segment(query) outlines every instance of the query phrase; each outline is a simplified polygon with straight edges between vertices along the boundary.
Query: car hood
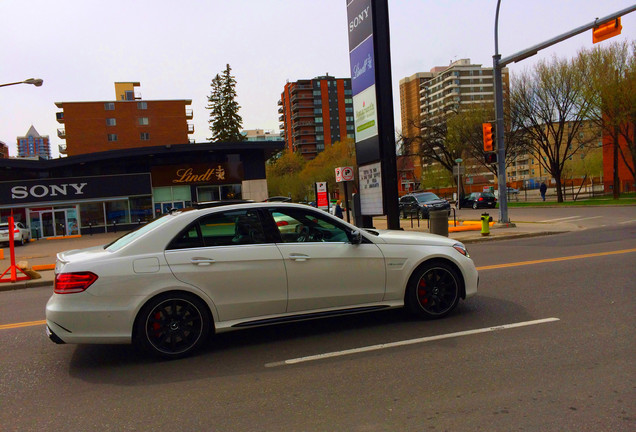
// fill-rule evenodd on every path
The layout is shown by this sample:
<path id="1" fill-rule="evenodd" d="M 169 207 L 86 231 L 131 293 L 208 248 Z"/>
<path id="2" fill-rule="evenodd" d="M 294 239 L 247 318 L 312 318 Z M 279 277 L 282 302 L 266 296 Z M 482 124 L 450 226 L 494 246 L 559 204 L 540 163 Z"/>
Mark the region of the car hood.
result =
<path id="1" fill-rule="evenodd" d="M 390 244 L 414 244 L 440 246 L 452 246 L 458 242 L 455 240 L 439 235 L 412 231 L 390 230 L 369 230 L 379 234 L 376 236 L 371 235 L 372 238 L 380 242 Z"/>

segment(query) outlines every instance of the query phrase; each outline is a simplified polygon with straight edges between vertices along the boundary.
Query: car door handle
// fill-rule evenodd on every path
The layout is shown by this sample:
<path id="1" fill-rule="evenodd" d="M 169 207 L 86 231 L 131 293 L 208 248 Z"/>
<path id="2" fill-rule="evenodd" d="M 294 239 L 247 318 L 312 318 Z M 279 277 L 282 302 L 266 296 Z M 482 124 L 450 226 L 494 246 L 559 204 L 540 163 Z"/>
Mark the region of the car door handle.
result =
<path id="1" fill-rule="evenodd" d="M 191 259 L 191 263 L 194 265 L 206 266 L 211 264 L 215 262 L 215 260 L 210 258 L 199 257 L 195 257 Z"/>
<path id="2" fill-rule="evenodd" d="M 292 260 L 299 261 L 305 261 L 309 259 L 310 258 L 308 255 L 296 253 L 293 253 L 289 255 Z"/>

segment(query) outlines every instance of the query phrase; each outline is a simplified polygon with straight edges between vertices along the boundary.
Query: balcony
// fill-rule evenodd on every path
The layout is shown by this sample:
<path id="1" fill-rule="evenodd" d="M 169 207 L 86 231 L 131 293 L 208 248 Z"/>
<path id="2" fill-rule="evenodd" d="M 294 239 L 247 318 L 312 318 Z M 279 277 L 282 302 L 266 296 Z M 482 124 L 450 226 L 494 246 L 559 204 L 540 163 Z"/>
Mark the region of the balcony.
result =
<path id="1" fill-rule="evenodd" d="M 279 125 L 279 129 L 282 130 L 286 129 L 285 128 L 285 124 L 283 123 L 282 123 Z"/>
<path id="2" fill-rule="evenodd" d="M 60 112 L 56 113 L 56 119 L 58 123 L 64 123 L 64 112 Z"/>
<path id="3" fill-rule="evenodd" d="M 65 139 L 66 137 L 65 129 L 63 128 L 59 128 L 61 129 L 57 129 L 57 136 L 62 139 Z"/>
<path id="4" fill-rule="evenodd" d="M 282 99 L 279 99 L 277 103 L 278 106 L 282 106 Z"/>
<path id="5" fill-rule="evenodd" d="M 284 111 L 282 106 L 278 109 L 278 113 L 282 114 Z"/>
<path id="6" fill-rule="evenodd" d="M 186 119 L 193 119 L 193 110 L 191 109 L 186 109 Z"/>
<path id="7" fill-rule="evenodd" d="M 286 116 L 283 115 L 279 116 L 279 122 L 284 122 L 285 117 Z"/>
<path id="8" fill-rule="evenodd" d="M 290 101 L 293 104 L 295 101 L 300 100 L 304 100 L 313 99 L 313 97 L 312 93 L 306 92 L 308 93 L 295 94 L 291 96 Z"/>
<path id="9" fill-rule="evenodd" d="M 294 121 L 297 120 L 302 117 L 307 118 L 314 118 L 314 116 L 313 112 L 297 112 L 293 114 L 291 118 L 293 122 Z"/>
<path id="10" fill-rule="evenodd" d="M 188 134 L 190 134 L 194 133 L 194 124 L 189 123 L 188 122 L 187 127 Z"/>
<path id="11" fill-rule="evenodd" d="M 315 126 L 315 122 L 312 118 L 312 120 L 303 120 L 295 122 L 293 122 L 295 123 L 291 126 L 295 129 L 299 127 L 303 127 L 304 126 L 309 127 L 313 127 Z"/>
<path id="12" fill-rule="evenodd" d="M 59 144 L 58 147 L 58 151 L 61 155 L 62 154 L 66 155 L 66 152 L 67 148 L 65 144 Z"/>
<path id="13" fill-rule="evenodd" d="M 310 84 L 297 84 L 291 89 L 291 93 L 293 94 L 297 92 L 297 91 L 308 90 L 312 90 L 312 85 Z"/>

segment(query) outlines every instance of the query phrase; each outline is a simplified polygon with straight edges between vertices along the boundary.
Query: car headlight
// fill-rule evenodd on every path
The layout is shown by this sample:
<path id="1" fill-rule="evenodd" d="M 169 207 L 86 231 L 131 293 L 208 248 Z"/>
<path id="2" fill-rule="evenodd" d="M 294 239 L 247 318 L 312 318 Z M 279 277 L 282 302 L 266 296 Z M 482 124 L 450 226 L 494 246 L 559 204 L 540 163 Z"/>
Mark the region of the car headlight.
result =
<path id="1" fill-rule="evenodd" d="M 463 255 L 467 257 L 470 257 L 465 246 L 461 243 L 457 243 L 453 245 L 453 248 Z"/>

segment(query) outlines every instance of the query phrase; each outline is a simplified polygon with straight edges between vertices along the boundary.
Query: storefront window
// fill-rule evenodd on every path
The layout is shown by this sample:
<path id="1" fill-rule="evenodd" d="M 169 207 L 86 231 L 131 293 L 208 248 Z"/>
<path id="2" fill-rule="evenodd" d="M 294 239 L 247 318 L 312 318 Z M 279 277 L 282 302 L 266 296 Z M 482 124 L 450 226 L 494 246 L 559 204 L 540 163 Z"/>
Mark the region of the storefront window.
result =
<path id="1" fill-rule="evenodd" d="M 107 224 L 119 224 L 130 223 L 130 215 L 128 207 L 128 200 L 121 200 L 117 201 L 109 201 L 105 202 L 106 210 Z"/>
<path id="2" fill-rule="evenodd" d="M 136 197 L 129 199 L 130 203 L 131 223 L 149 221 L 153 219 L 152 202 L 151 197 Z"/>
<path id="3" fill-rule="evenodd" d="M 205 186 L 203 187 L 197 187 L 197 198 L 199 202 L 215 201 L 219 201 L 219 186 Z"/>
<path id="4" fill-rule="evenodd" d="M 80 219 L 83 227 L 94 226 L 104 226 L 104 211 L 102 202 L 94 202 L 90 203 L 80 203 Z"/>
<path id="5" fill-rule="evenodd" d="M 230 200 L 241 199 L 242 195 L 241 194 L 241 185 L 222 185 L 221 188 L 221 200 Z"/>

